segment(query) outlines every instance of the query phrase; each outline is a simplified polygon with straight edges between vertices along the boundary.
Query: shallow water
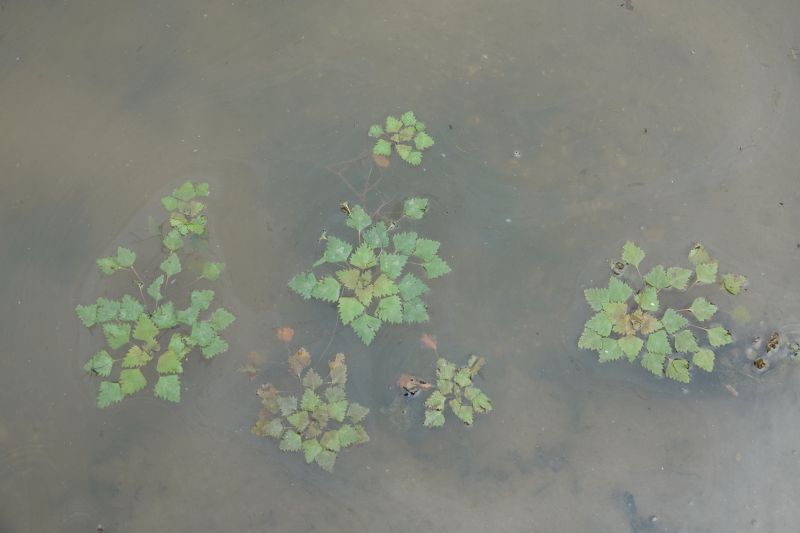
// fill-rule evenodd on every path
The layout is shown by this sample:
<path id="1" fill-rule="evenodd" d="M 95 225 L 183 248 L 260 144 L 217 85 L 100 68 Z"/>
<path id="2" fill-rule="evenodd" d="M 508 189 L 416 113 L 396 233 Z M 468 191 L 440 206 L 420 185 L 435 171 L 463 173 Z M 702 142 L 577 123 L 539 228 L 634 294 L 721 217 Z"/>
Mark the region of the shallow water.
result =
<path id="1" fill-rule="evenodd" d="M 800 132 L 800 4 L 789 0 L 761 3 L 729 1 L 620 2 L 411 2 L 402 3 L 348 2 L 0 2 L 0 243 L 2 247 L 0 403 L 0 531 L 130 532 L 237 531 L 647 532 L 792 531 L 799 518 L 794 489 L 800 476 L 797 371 L 789 365 L 754 380 L 733 372 L 696 377 L 690 386 L 653 379 L 637 365 L 597 363 L 593 354 L 574 347 L 587 313 L 581 289 L 606 280 L 606 263 L 632 238 L 650 252 L 647 260 L 680 263 L 693 241 L 702 240 L 725 267 L 751 277 L 750 291 L 736 299 L 753 318 L 739 327 L 739 340 L 777 328 L 797 332 L 800 316 L 796 274 L 800 259 L 800 195 L 796 141 Z M 100 279 L 93 260 L 122 245 L 150 247 L 148 217 L 162 217 L 158 199 L 188 178 L 210 180 L 209 216 L 213 250 L 229 264 L 215 290 L 237 317 L 227 355 L 186 365 L 182 403 L 173 406 L 144 393 L 102 412 L 93 407 L 98 380 L 83 375 L 81 365 L 101 344 L 75 320 L 74 305 L 122 289 L 125 281 Z M 454 273 L 432 282 L 429 325 L 384 328 L 369 350 L 337 323 L 334 308 L 302 301 L 286 289 L 286 280 L 317 258 L 320 231 L 343 232 L 338 202 L 357 199 L 328 165 L 358 157 L 370 145 L 364 131 L 376 119 L 413 107 L 437 141 L 417 170 L 392 161 L 370 203 L 419 195 L 431 198 L 431 211 L 417 227 L 441 245 Z M 248 432 L 259 409 L 256 387 L 282 369 L 285 349 L 274 337 L 273 327 L 290 324 L 313 355 L 329 348 L 350 355 L 350 397 L 374 408 L 367 425 L 373 442 L 341 454 L 332 476 Z M 496 408 L 468 429 L 450 422 L 442 430 L 400 429 L 379 413 L 395 398 L 394 381 L 399 373 L 431 374 L 434 357 L 418 343 L 423 331 L 437 335 L 440 351 L 455 360 L 473 351 L 487 355 L 483 384 Z M 253 349 L 268 358 L 263 373 L 253 382 L 236 372 Z M 358 183 L 369 166 L 349 166 L 347 178 Z"/>

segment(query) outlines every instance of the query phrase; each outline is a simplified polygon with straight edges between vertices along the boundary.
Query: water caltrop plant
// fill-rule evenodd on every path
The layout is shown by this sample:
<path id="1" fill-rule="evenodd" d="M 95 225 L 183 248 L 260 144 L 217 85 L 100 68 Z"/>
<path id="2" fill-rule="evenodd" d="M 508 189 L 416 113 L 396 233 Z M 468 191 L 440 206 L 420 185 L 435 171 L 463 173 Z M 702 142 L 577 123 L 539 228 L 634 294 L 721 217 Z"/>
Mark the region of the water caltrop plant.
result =
<path id="1" fill-rule="evenodd" d="M 738 295 L 748 281 L 744 276 L 731 273 L 718 276 L 718 261 L 712 258 L 702 244 L 696 244 L 691 250 L 688 257 L 694 268 L 655 266 L 644 276 L 639 269 L 646 253 L 632 242 L 627 242 L 623 248 L 621 259 L 612 264 L 612 269 L 617 276 L 610 277 L 607 287 L 586 289 L 584 293 L 588 304 L 596 312 L 586 323 L 578 342 L 579 348 L 597 351 L 600 362 L 614 361 L 624 357 L 633 362 L 639 359 L 641 365 L 656 376 L 664 376 L 683 383 L 690 383 L 692 367 L 696 367 L 708 372 L 713 371 L 716 356 L 712 349 L 726 346 L 732 342 L 731 333 L 722 325 L 712 321 L 718 310 L 717 306 L 701 295 L 686 301 L 687 307 L 678 309 L 662 305 L 660 298 L 669 292 L 687 293 L 696 287 L 715 284 L 719 281 L 723 290 L 732 295 Z"/>
<path id="2" fill-rule="evenodd" d="M 347 371 L 344 354 L 339 353 L 329 363 L 329 373 L 326 381 L 312 368 L 304 369 L 310 365 L 311 357 L 307 350 L 301 348 L 289 358 L 289 370 L 300 382 L 302 386 L 295 395 L 283 393 L 270 383 L 263 385 L 257 392 L 262 402 L 261 416 L 251 430 L 255 435 L 273 438 L 279 441 L 279 447 L 282 451 L 303 452 L 307 464 L 314 462 L 326 471 L 332 472 L 338 453 L 342 450 L 351 446 L 368 442 L 369 438 L 361 423 L 370 410 L 355 402 L 348 402 L 346 391 Z"/>
<path id="3" fill-rule="evenodd" d="M 96 264 L 106 276 L 123 271 L 133 276 L 139 294 L 123 294 L 120 299 L 98 298 L 94 303 L 76 306 L 77 315 L 85 327 L 101 329 L 108 345 L 90 357 L 83 367 L 87 373 L 109 379 L 101 381 L 97 398 L 97 406 L 104 409 L 145 388 L 149 382 L 144 371 L 150 369 L 157 377 L 152 391 L 156 397 L 173 402 L 181 401 L 181 375 L 185 359 L 192 350 L 196 349 L 208 360 L 228 350 L 228 344 L 220 335 L 235 319 L 233 314 L 221 307 L 210 311 L 215 294 L 212 289 L 183 290 L 189 304 L 182 309 L 164 295 L 168 289 L 175 290 L 172 283 L 184 269 L 179 255 L 188 239 L 206 239 L 206 217 L 203 213 L 207 207 L 198 199 L 209 195 L 208 183 L 193 184 L 187 181 L 170 195 L 162 198 L 161 203 L 169 213 L 168 228 L 161 238 L 165 257 L 158 270 L 147 282 L 136 269 L 136 252 L 124 247 L 118 247 L 116 254 L 98 259 Z M 216 281 L 225 267 L 224 263 L 202 261 L 195 281 Z"/>
<path id="4" fill-rule="evenodd" d="M 424 122 L 418 121 L 412 111 L 408 111 L 399 118 L 391 115 L 386 117 L 385 126 L 374 124 L 368 129 L 368 135 L 378 140 L 373 147 L 373 155 L 389 157 L 394 150 L 402 160 L 413 166 L 419 166 L 422 161 L 422 152 L 434 145 L 434 140 L 426 131 L 426 126 Z"/>
<path id="5" fill-rule="evenodd" d="M 443 426 L 445 422 L 445 410 L 448 405 L 454 415 L 468 426 L 472 426 L 475 413 L 486 413 L 492 411 L 492 403 L 486 394 L 473 384 L 473 380 L 485 362 L 485 358 L 471 355 L 466 365 L 459 367 L 443 358 L 438 358 L 436 372 L 437 377 L 436 387 L 425 402 L 426 411 L 423 425 L 430 428 Z"/>
<path id="6" fill-rule="evenodd" d="M 312 267 L 329 267 L 329 273 L 318 276 L 311 270 L 300 273 L 290 280 L 288 286 L 306 300 L 313 298 L 337 305 L 339 317 L 342 323 L 350 326 L 365 345 L 371 344 L 382 324 L 421 323 L 429 320 L 428 309 L 420 297 L 429 291 L 428 284 L 406 269 L 413 264 L 424 271 L 427 279 L 434 279 L 450 272 L 450 266 L 437 254 L 441 242 L 421 237 L 414 231 L 393 233 L 402 219 L 421 220 L 428 207 L 428 200 L 423 198 L 410 198 L 405 201 L 401 218 L 388 224 L 382 220 L 374 223 L 368 213 L 359 205 L 351 207 L 343 203 L 343 209 L 347 214 L 346 225 L 356 231 L 356 240 L 354 244 L 330 235 L 325 235 L 326 248 L 321 258 Z"/>

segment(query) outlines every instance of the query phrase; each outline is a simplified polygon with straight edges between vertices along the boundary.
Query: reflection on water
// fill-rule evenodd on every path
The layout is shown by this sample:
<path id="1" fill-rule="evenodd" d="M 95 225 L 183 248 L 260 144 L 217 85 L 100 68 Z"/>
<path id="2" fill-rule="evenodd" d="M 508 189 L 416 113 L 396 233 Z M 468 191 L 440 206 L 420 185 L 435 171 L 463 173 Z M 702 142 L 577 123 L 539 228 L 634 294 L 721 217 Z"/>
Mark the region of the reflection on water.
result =
<path id="1" fill-rule="evenodd" d="M 686 387 L 652 379 L 636 365 L 600 365 L 574 344 L 587 313 L 581 291 L 608 276 L 603 266 L 627 239 L 637 240 L 658 263 L 681 258 L 694 240 L 702 241 L 733 270 L 749 275 L 752 288 L 739 299 L 750 316 L 738 340 L 774 330 L 797 331 L 800 305 L 792 290 L 799 252 L 800 196 L 797 181 L 799 3 L 783 0 L 764 5 L 736 0 L 723 6 L 693 2 L 420 2 L 383 4 L 355 2 L 0 2 L 0 228 L 3 262 L 0 380 L 0 531 L 133 531 L 635 531 L 788 531 L 799 518 L 793 496 L 798 473 L 797 372 L 787 366 L 754 379 L 735 372 L 702 377 Z M 143 395 L 103 412 L 93 408 L 96 383 L 79 370 L 97 340 L 83 331 L 72 311 L 76 304 L 116 288 L 94 275 L 93 258 L 148 237 L 147 216 L 161 216 L 157 198 L 187 178 L 209 180 L 215 193 L 210 215 L 213 241 L 229 266 L 217 295 L 237 316 L 228 355 L 186 366 L 182 403 L 167 404 Z M 368 350 L 336 321 L 335 309 L 301 301 L 286 290 L 285 281 L 315 259 L 321 230 L 341 227 L 340 200 L 357 200 L 329 165 L 356 157 L 369 145 L 365 130 L 377 118 L 412 108 L 424 117 L 436 141 L 418 170 L 392 162 L 368 201 L 393 205 L 413 193 L 431 198 L 431 209 L 418 231 L 441 241 L 454 272 L 439 280 L 429 299 L 432 321 L 423 327 L 386 327 Z M 260 406 L 254 389 L 271 372 L 281 372 L 285 349 L 274 337 L 274 327 L 290 325 L 312 354 L 331 349 L 349 354 L 351 398 L 374 408 L 367 427 L 373 441 L 341 457 L 332 476 L 248 433 Z M 424 331 L 437 335 L 440 352 L 455 360 L 473 351 L 488 356 L 483 384 L 496 409 L 469 430 L 451 423 L 437 431 L 399 427 L 379 412 L 392 406 L 398 374 L 432 375 L 433 357 L 418 341 Z M 236 371 L 254 349 L 265 356 L 264 375 L 252 381 Z M 364 179 L 366 167 L 355 165 L 347 179 Z"/>

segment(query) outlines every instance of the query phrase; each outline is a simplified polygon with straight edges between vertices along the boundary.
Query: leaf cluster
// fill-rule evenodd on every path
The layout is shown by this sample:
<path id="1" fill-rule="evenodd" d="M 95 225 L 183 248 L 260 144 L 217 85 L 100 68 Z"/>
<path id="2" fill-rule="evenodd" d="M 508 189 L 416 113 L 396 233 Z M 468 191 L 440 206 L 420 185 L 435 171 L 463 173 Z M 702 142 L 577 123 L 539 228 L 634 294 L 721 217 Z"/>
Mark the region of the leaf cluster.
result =
<path id="1" fill-rule="evenodd" d="M 264 385 L 257 391 L 263 405 L 259 419 L 251 430 L 254 434 L 278 440 L 281 451 L 303 452 L 307 464 L 314 462 L 326 471 L 332 472 L 338 453 L 342 450 L 351 446 L 368 442 L 369 437 L 361 423 L 370 410 L 355 402 L 348 401 L 346 393 L 347 370 L 344 354 L 339 353 L 329 363 L 328 379 L 324 380 L 313 368 L 308 368 L 303 375 L 302 370 L 310 363 L 310 354 L 303 347 L 289 359 L 290 373 L 298 378 L 303 387 L 295 394 L 282 393 L 270 382 Z"/>
<path id="2" fill-rule="evenodd" d="M 718 263 L 699 242 L 691 250 L 688 257 L 694 268 L 655 266 L 643 276 L 639 267 L 646 253 L 630 240 L 624 245 L 621 258 L 615 265 L 622 265 L 621 275 L 633 268 L 641 286 L 636 290 L 622 278 L 610 277 L 607 287 L 586 289 L 584 293 L 588 304 L 596 312 L 586 323 L 578 342 L 578 348 L 598 351 L 599 362 L 618 360 L 624 357 L 633 362 L 639 359 L 641 365 L 656 376 L 664 376 L 683 383 L 690 383 L 692 366 L 709 372 L 713 371 L 715 359 L 714 349 L 732 343 L 731 333 L 720 324 L 701 325 L 714 317 L 719 308 L 702 296 L 694 298 L 686 309 L 676 309 L 661 305 L 660 297 L 666 291 L 687 292 L 696 286 L 715 284 L 718 279 Z M 738 294 L 746 283 L 744 276 L 727 274 L 721 277 L 722 287 L 731 294 Z M 692 330 L 699 330 L 707 342 L 705 347 Z"/>
<path id="3" fill-rule="evenodd" d="M 434 145 L 434 140 L 426 131 L 426 126 L 424 122 L 418 121 L 412 111 L 408 111 L 399 118 L 391 115 L 386 117 L 384 126 L 378 123 L 372 125 L 368 131 L 368 135 L 377 140 L 373 148 L 373 154 L 388 157 L 395 151 L 402 160 L 413 166 L 419 166 L 422 161 L 422 152 Z"/>
<path id="4" fill-rule="evenodd" d="M 215 294 L 212 289 L 192 290 L 189 295 L 189 305 L 182 309 L 164 295 L 168 282 L 183 270 L 177 251 L 183 247 L 185 237 L 205 234 L 206 218 L 200 214 L 205 206 L 193 198 L 209 195 L 208 185 L 186 182 L 169 196 L 162 198 L 162 203 L 170 212 L 171 229 L 163 237 L 166 258 L 160 263 L 158 275 L 147 284 L 135 269 L 136 253 L 120 246 L 115 255 L 98 259 L 97 264 L 102 272 L 109 275 L 122 270 L 130 272 L 141 289 L 138 295 L 124 294 L 120 299 L 98 298 L 94 303 L 76 306 L 76 313 L 85 327 L 101 329 L 108 345 L 90 357 L 84 365 L 84 371 L 107 379 L 118 368 L 117 379 L 101 381 L 97 398 L 98 407 L 105 408 L 145 388 L 149 382 L 144 371 L 150 368 L 157 376 L 153 389 L 155 397 L 178 403 L 181 395 L 181 375 L 185 358 L 195 348 L 208 360 L 228 350 L 228 344 L 220 335 L 236 318 L 225 308 L 210 310 Z M 216 280 L 224 268 L 224 263 L 204 262 L 199 279 Z"/>
<path id="5" fill-rule="evenodd" d="M 472 425 L 475 413 L 485 413 L 492 410 L 492 403 L 488 396 L 473 384 L 473 379 L 485 362 L 484 358 L 472 355 L 465 366 L 459 367 L 443 358 L 437 359 L 436 377 L 436 387 L 426 400 L 424 426 L 431 428 L 443 426 L 445 422 L 444 414 L 447 406 L 458 419 L 468 426 Z"/>
<path id="6" fill-rule="evenodd" d="M 383 220 L 373 223 L 371 216 L 359 205 L 347 209 L 346 225 L 356 232 L 357 242 L 353 244 L 334 236 L 326 236 L 326 249 L 321 257 L 311 269 L 326 265 L 333 268 L 326 274 L 316 274 L 311 270 L 300 273 L 289 281 L 288 286 L 305 299 L 315 299 L 337 304 L 340 322 L 350 326 L 365 345 L 371 344 L 382 324 L 420 323 L 429 320 L 427 308 L 421 297 L 430 290 L 428 285 L 416 275 L 406 271 L 408 266 L 416 264 L 423 270 L 427 279 L 434 279 L 451 272 L 450 266 L 438 254 L 440 242 L 420 237 L 416 232 L 393 233 L 398 221 L 388 224 Z M 428 199 L 411 197 L 404 202 L 403 218 L 418 220 L 423 217 L 428 207 Z"/>

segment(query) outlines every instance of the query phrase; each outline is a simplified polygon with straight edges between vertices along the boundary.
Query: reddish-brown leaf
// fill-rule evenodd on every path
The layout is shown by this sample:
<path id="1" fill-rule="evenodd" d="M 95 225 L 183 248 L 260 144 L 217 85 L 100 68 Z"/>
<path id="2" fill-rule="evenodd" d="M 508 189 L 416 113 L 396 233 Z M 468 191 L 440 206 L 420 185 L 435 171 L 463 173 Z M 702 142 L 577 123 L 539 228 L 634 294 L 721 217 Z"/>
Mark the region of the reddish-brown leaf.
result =
<path id="1" fill-rule="evenodd" d="M 427 333 L 423 333 L 420 338 L 420 341 L 423 346 L 430 349 L 434 351 L 438 351 L 438 345 L 437 341 L 435 337 Z"/>
<path id="2" fill-rule="evenodd" d="M 390 159 L 382 155 L 377 155 L 373 154 L 372 157 L 374 162 L 378 167 L 383 168 L 388 168 L 390 164 Z"/>
<path id="3" fill-rule="evenodd" d="M 289 357 L 288 362 L 290 368 L 290 372 L 299 378 L 301 373 L 310 363 L 310 354 L 303 346 L 299 350 Z"/>
<path id="4" fill-rule="evenodd" d="M 289 343 L 293 338 L 295 333 L 293 328 L 289 327 L 281 327 L 276 330 L 276 335 L 279 340 L 285 343 Z"/>

